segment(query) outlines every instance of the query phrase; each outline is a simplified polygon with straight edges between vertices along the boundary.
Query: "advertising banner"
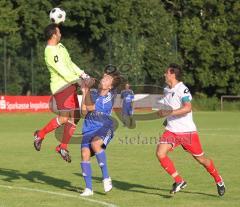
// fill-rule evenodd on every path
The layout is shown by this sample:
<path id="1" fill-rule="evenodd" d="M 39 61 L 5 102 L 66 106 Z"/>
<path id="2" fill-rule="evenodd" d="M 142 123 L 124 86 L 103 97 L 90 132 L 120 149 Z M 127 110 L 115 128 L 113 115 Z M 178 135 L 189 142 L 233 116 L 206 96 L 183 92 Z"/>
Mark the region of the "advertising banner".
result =
<path id="1" fill-rule="evenodd" d="M 46 112 L 50 111 L 49 108 L 49 101 L 51 97 L 52 96 L 0 96 L 0 112 Z"/>

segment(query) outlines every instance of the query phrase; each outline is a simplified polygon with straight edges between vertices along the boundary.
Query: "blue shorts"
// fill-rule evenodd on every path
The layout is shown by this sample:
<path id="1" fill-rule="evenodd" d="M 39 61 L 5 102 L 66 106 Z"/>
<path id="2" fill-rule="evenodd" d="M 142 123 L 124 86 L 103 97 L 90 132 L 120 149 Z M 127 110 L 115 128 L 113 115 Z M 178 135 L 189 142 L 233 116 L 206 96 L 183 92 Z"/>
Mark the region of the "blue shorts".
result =
<path id="1" fill-rule="evenodd" d="M 122 111 L 122 115 L 131 116 L 133 115 L 133 109 L 131 108 L 123 108 Z"/>
<path id="2" fill-rule="evenodd" d="M 103 148 L 106 148 L 109 143 L 113 137 L 114 133 L 113 122 L 109 117 L 90 116 L 86 116 L 83 126 L 83 136 L 81 146 L 81 148 L 85 147 L 91 149 L 91 143 L 92 141 L 96 136 L 101 138 L 103 141 Z"/>

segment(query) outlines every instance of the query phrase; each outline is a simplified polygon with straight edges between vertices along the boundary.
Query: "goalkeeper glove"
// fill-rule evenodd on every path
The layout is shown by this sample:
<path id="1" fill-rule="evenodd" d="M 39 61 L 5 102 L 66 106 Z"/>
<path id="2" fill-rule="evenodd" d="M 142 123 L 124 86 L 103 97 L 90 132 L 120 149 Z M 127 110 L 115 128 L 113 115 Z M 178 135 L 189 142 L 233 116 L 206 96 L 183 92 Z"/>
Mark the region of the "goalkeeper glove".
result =
<path id="1" fill-rule="evenodd" d="M 91 77 L 89 75 L 83 72 L 80 77 L 84 80 L 89 79 Z"/>

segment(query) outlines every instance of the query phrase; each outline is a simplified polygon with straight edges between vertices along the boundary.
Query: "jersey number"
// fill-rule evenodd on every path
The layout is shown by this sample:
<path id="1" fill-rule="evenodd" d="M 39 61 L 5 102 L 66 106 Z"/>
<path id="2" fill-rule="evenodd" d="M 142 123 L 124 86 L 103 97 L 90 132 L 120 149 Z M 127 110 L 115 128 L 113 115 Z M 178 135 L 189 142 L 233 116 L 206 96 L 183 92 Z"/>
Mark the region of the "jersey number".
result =
<path id="1" fill-rule="evenodd" d="M 57 63 L 58 61 L 58 56 L 56 56 L 58 55 L 54 56 L 54 62 Z"/>

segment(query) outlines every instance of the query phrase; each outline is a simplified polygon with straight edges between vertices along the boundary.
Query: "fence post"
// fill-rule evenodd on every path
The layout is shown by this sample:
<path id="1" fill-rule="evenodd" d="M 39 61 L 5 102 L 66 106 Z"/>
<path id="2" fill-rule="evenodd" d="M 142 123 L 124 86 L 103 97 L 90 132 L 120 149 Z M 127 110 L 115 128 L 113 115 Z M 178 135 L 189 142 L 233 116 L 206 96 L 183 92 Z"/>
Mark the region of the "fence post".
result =
<path id="1" fill-rule="evenodd" d="M 6 36 L 4 36 L 3 45 L 3 51 L 4 55 L 3 53 L 4 58 L 3 62 L 4 66 L 4 93 L 6 96 L 7 92 L 7 56 L 6 58 L 7 54 L 6 49 L 7 48 L 6 44 L 7 46 L 6 40 Z"/>
<path id="2" fill-rule="evenodd" d="M 33 62 L 33 49 L 31 46 L 31 67 L 30 65 L 31 69 L 31 93 L 33 96 L 34 92 L 34 77 Z"/>
<path id="3" fill-rule="evenodd" d="M 221 96 L 221 111 L 223 111 L 223 96 Z"/>

